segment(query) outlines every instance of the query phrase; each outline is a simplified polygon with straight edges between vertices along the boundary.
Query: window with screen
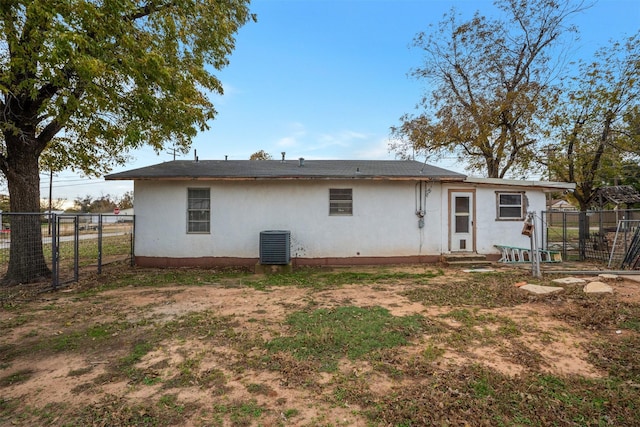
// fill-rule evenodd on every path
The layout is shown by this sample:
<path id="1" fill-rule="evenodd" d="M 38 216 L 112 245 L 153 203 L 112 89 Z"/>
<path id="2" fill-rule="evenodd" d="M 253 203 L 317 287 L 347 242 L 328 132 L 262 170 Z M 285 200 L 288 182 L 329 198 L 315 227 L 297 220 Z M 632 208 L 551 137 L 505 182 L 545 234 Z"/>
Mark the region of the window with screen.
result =
<path id="1" fill-rule="evenodd" d="M 188 233 L 210 233 L 210 188 L 191 188 L 188 189 L 187 230 Z"/>
<path id="2" fill-rule="evenodd" d="M 520 220 L 524 218 L 523 193 L 497 193 L 497 218 L 503 220 Z"/>
<path id="3" fill-rule="evenodd" d="M 329 189 L 329 215 L 333 216 L 346 215 L 353 215 L 352 189 Z"/>

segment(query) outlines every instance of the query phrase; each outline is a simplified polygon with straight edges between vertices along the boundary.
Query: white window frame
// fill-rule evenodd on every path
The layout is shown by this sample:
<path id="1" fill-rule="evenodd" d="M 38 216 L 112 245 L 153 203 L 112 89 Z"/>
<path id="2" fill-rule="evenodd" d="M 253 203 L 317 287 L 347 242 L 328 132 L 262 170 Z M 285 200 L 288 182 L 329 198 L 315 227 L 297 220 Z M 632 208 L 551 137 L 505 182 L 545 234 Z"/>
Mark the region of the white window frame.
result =
<path id="1" fill-rule="evenodd" d="M 524 220 L 526 208 L 526 201 L 525 192 L 503 191 L 496 191 L 496 220 L 501 221 L 517 221 Z M 503 203 L 500 196 L 518 196 L 520 199 L 520 203 L 516 204 L 510 203 Z M 519 210 L 519 216 L 508 215 L 503 215 L 503 209 L 512 209 L 517 207 Z"/>
<path id="2" fill-rule="evenodd" d="M 211 195 L 210 188 L 206 187 L 191 187 L 187 189 L 187 210 L 186 214 L 187 220 L 187 234 L 210 234 L 211 230 Z M 194 191 L 207 191 L 207 197 L 192 197 L 191 192 Z M 192 205 L 192 201 L 207 201 L 204 205 L 199 207 L 195 207 Z M 206 214 L 206 219 L 192 219 L 192 214 Z M 206 224 L 206 230 L 195 229 L 197 224 Z"/>
<path id="3" fill-rule="evenodd" d="M 329 216 L 353 216 L 353 188 L 329 188 Z"/>

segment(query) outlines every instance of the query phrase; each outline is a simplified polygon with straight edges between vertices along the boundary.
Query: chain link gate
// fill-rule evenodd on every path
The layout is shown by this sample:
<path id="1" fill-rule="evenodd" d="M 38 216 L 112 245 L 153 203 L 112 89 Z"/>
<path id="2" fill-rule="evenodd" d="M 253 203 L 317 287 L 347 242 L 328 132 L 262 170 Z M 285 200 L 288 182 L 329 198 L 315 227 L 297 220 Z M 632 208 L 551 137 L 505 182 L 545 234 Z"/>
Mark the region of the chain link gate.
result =
<path id="1" fill-rule="evenodd" d="M 135 223 L 133 215 L 88 214 L 55 215 L 55 224 L 52 235 L 52 251 L 53 255 L 52 264 L 52 286 L 55 288 L 61 285 L 79 280 L 81 269 L 94 271 L 101 274 L 104 264 L 113 261 L 120 261 L 127 256 L 132 266 L 134 262 L 134 233 Z"/>
<path id="2" fill-rule="evenodd" d="M 52 245 L 52 285 L 54 289 L 62 285 L 73 281 L 77 281 L 79 277 L 79 255 L 78 251 L 79 247 L 79 238 L 78 215 L 56 215 L 51 237 Z M 64 268 L 71 264 L 73 274 L 70 279 L 69 268 Z M 63 247 L 61 243 L 67 243 Z M 71 234 L 68 233 L 70 228 Z"/>

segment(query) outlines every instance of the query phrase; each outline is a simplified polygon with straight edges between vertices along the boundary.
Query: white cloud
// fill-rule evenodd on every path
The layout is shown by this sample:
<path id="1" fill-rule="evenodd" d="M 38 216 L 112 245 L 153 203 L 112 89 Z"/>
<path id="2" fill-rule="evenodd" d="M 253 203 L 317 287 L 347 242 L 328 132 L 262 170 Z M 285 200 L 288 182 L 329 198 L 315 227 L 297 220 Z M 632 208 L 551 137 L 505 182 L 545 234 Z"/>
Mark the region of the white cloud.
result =
<path id="1" fill-rule="evenodd" d="M 235 86 L 230 83 L 226 82 L 220 82 L 223 89 L 223 93 L 221 94 L 217 92 L 200 88 L 202 89 L 208 99 L 213 103 L 215 107 L 227 105 L 227 103 L 238 95 L 245 93 L 239 87 Z"/>
<path id="2" fill-rule="evenodd" d="M 307 132 L 303 124 L 298 122 L 293 122 L 288 125 L 289 129 L 288 131 L 288 135 L 281 138 L 276 141 L 276 146 L 280 148 L 284 148 L 295 147 L 299 145 L 299 139 L 305 136 Z"/>
<path id="3" fill-rule="evenodd" d="M 230 96 L 243 93 L 243 91 L 230 83 L 226 82 L 221 82 L 223 89 L 224 94 L 223 97 L 230 97 Z"/>
<path id="4" fill-rule="evenodd" d="M 369 135 L 362 133 L 348 130 L 344 130 L 334 134 L 320 134 L 314 144 L 310 149 L 314 151 L 334 147 L 348 148 L 359 142 L 367 139 Z"/>
<path id="5" fill-rule="evenodd" d="M 360 140 L 368 138 L 366 134 L 345 130 L 347 131 L 342 131 L 336 134 L 324 134 L 320 135 L 318 139 L 324 147 L 333 146 L 348 146 L 355 140 Z"/>
<path id="6" fill-rule="evenodd" d="M 276 145 L 277 149 L 285 149 L 297 152 L 288 152 L 289 157 L 295 158 L 299 155 L 310 160 L 316 159 L 349 159 L 390 160 L 395 158 L 393 154 L 388 152 L 388 139 L 382 137 L 351 130 L 343 130 L 333 133 L 309 134 L 301 123 L 291 123 L 289 134 L 278 139 Z"/>
<path id="7" fill-rule="evenodd" d="M 298 145 L 297 139 L 295 137 L 291 136 L 287 136 L 279 139 L 276 144 L 277 147 L 283 148 L 287 148 L 294 147 Z"/>
<path id="8" fill-rule="evenodd" d="M 394 154 L 389 152 L 388 143 L 388 139 L 380 139 L 377 143 L 354 151 L 354 158 L 358 159 L 375 160 L 391 160 L 395 158 Z"/>

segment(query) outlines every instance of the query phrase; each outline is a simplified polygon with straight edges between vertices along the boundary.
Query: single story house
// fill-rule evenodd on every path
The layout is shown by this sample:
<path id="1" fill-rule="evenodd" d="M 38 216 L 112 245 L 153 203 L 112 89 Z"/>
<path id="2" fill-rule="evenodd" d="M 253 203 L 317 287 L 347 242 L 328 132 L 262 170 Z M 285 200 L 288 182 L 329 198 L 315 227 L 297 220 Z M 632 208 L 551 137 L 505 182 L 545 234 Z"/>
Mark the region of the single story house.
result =
<path id="1" fill-rule="evenodd" d="M 264 260 L 260 251 L 267 250 L 271 233 L 286 237 L 286 255 L 296 265 L 321 265 L 438 262 L 444 253 L 478 253 L 499 258 L 499 251 L 494 244 L 529 248 L 531 241 L 522 234 L 525 217 L 529 211 L 542 212 L 545 208 L 545 192 L 571 189 L 573 184 L 551 182 L 474 178 L 416 161 L 398 160 L 377 161 L 355 160 L 284 160 L 232 160 L 173 161 L 108 175 L 107 180 L 133 180 L 136 212 L 135 261 L 140 266 L 185 266 L 252 265 Z"/>

